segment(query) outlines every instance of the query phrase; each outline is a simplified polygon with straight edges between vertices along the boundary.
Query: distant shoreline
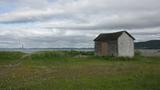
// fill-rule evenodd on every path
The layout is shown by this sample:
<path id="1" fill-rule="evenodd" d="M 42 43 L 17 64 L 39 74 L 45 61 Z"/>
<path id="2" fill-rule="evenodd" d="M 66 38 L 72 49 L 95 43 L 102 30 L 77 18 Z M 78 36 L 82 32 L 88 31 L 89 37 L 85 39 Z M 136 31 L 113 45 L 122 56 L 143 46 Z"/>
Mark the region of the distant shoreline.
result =
<path id="1" fill-rule="evenodd" d="M 94 51 L 94 48 L 0 48 L 0 51 L 10 51 L 11 52 L 18 51 L 26 53 L 30 53 L 42 51 Z"/>

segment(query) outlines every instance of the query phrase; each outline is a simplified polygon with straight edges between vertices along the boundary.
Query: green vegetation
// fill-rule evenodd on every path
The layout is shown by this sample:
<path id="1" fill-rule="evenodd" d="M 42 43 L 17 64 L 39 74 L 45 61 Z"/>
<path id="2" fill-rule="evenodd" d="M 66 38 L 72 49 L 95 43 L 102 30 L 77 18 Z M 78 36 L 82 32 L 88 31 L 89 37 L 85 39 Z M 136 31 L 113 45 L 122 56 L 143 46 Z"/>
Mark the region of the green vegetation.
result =
<path id="1" fill-rule="evenodd" d="M 93 52 L 89 52 L 63 51 L 57 51 L 55 52 L 39 52 L 31 54 L 27 54 L 18 52 L 0 52 L 0 90 L 160 90 L 160 57 L 142 57 L 139 53 L 133 58 L 129 58 L 119 57 L 121 58 L 113 57 L 98 57 L 94 56 Z"/>
<path id="2" fill-rule="evenodd" d="M 22 56 L 23 54 L 24 56 L 24 53 L 18 52 L 0 52 L 0 60 L 11 60 L 15 59 L 16 60 L 21 58 Z"/>

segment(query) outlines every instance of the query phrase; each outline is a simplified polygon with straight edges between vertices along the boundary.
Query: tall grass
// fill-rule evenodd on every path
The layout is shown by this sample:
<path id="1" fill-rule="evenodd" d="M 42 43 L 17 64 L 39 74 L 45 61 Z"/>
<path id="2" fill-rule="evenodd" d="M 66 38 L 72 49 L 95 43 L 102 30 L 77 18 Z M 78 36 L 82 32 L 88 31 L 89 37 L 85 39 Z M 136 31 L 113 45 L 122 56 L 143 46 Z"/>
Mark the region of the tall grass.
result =
<path id="1" fill-rule="evenodd" d="M 94 52 L 88 52 L 66 51 L 52 51 L 50 52 L 39 52 L 30 54 L 26 54 L 18 52 L 1 52 L 0 55 L 0 90 L 160 90 L 160 57 L 144 57 L 137 54 L 134 58 L 116 57 L 102 57 L 94 56 Z M 12 63 L 8 61 L 15 62 L 18 60 L 22 62 L 17 66 L 11 67 L 13 66 L 7 66 Z"/>
<path id="2" fill-rule="evenodd" d="M 81 55 L 92 56 L 95 54 L 92 52 L 87 52 L 73 51 L 45 51 L 43 52 L 39 52 L 31 54 L 30 57 L 33 59 L 46 59 L 59 58 L 73 57 L 75 57 Z"/>
<path id="3" fill-rule="evenodd" d="M 1 50 L 0 55 L 0 60 L 16 60 L 21 58 L 24 54 L 25 53 L 19 52 L 2 52 Z"/>

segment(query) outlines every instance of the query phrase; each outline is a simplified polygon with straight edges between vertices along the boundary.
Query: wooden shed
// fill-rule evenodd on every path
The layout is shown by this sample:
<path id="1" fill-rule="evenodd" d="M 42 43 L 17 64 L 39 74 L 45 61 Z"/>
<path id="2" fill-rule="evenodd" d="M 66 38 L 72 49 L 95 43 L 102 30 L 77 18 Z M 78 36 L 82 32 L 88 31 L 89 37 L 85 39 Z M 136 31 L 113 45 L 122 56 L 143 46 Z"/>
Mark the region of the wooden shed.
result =
<path id="1" fill-rule="evenodd" d="M 95 54 L 99 56 L 113 56 L 128 57 L 133 57 L 134 55 L 134 42 L 135 38 L 130 34 L 126 31 L 120 31 L 122 32 L 108 33 L 104 33 L 100 34 L 97 38 L 94 39 L 95 43 Z"/>

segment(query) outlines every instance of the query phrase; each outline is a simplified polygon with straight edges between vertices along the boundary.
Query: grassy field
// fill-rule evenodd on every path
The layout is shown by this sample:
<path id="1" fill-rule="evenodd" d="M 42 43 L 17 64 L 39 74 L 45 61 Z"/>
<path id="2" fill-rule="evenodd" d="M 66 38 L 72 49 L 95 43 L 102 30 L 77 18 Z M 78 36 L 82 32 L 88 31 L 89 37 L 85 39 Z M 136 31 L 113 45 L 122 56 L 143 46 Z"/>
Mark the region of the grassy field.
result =
<path id="1" fill-rule="evenodd" d="M 92 52 L 77 52 L 73 51 L 67 52 L 60 52 L 41 52 L 30 54 L 26 54 L 18 52 L 0 52 L 0 90 L 160 90 L 160 57 L 143 57 L 137 54 L 134 58 L 130 58 L 102 57 L 98 57 L 94 56 Z"/>

